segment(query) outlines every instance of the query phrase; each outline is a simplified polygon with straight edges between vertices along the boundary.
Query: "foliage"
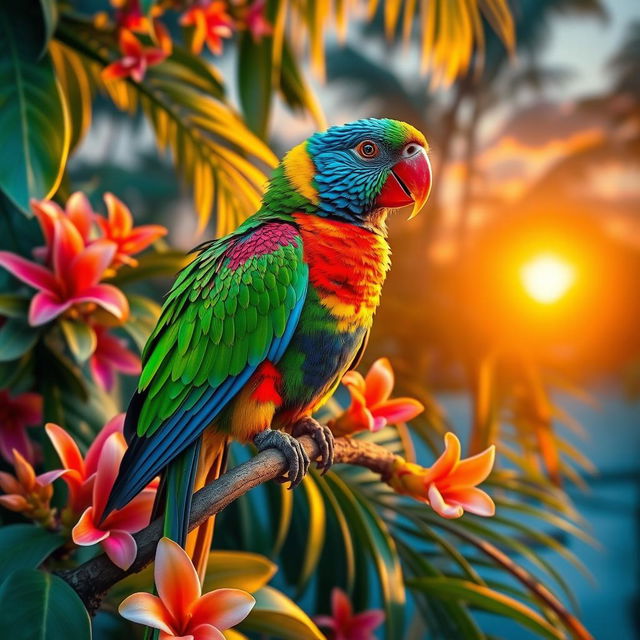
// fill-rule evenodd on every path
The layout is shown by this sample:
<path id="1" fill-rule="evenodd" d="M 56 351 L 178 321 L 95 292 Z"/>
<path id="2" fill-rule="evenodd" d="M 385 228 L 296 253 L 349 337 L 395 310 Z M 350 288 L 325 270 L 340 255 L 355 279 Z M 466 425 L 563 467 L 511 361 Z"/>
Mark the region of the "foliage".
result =
<path id="1" fill-rule="evenodd" d="M 349 20 L 357 20 L 358 3 L 273 0 L 231 3 L 136 2 L 27 0 L 0 6 L 0 121 L 5 151 L 0 157 L 0 264 L 4 265 L 0 308 L 0 437 L 8 424 L 6 408 L 21 395 L 37 394 L 42 404 L 38 430 L 23 416 L 10 423 L 33 444 L 30 458 L 5 455 L 2 504 L 22 507 L 3 511 L 0 532 L 0 635 L 16 637 L 15 627 L 34 629 L 40 637 L 90 638 L 90 622 L 82 602 L 54 571 L 79 565 L 102 546 L 120 566 L 129 566 L 136 548 L 131 535 L 150 521 L 150 493 L 141 516 L 114 523 L 105 537 L 93 521 L 123 446 L 118 415 L 128 390 L 122 375 L 136 375 L 141 351 L 160 313 L 149 284 L 154 278 L 171 276 L 190 260 L 161 240 L 164 230 L 157 225 L 134 226 L 131 212 L 114 196 L 105 193 L 106 217 L 73 187 L 68 165 L 100 108 L 148 123 L 161 153 L 170 155 L 176 173 L 191 189 L 201 231 L 213 215 L 218 235 L 226 233 L 257 208 L 267 175 L 277 160 L 267 141 L 277 100 L 324 126 L 324 117 L 306 72 L 307 59 L 317 79 L 325 78 L 325 46 L 332 21 L 344 41 Z M 575 605 L 562 573 L 547 551 L 584 570 L 577 558 L 558 539 L 558 534 L 589 540 L 561 482 L 581 480 L 573 465 L 588 467 L 588 462 L 551 428 L 555 417 L 574 425 L 550 399 L 550 384 L 525 353 L 494 349 L 470 345 L 469 368 L 475 406 L 470 454 L 478 453 L 495 441 L 499 463 L 485 485 L 498 509 L 490 521 L 469 513 L 455 521 L 440 516 L 461 515 L 462 502 L 452 511 L 427 507 L 432 498 L 390 483 L 364 468 L 337 467 L 323 477 L 312 471 L 295 494 L 275 484 L 263 486 L 232 504 L 218 519 L 215 550 L 210 555 L 204 591 L 233 587 L 251 593 L 257 602 L 248 617 L 226 637 L 323 638 L 312 616 L 329 613 L 329 596 L 336 587 L 350 595 L 355 613 L 374 607 L 385 611 L 384 635 L 390 640 L 404 638 L 410 619 L 433 638 L 487 638 L 478 610 L 502 615 L 544 638 L 589 638 L 572 611 Z M 382 3 L 368 2 L 368 32 L 386 38 L 391 52 L 397 39 L 417 46 L 433 87 L 445 83 L 466 95 L 491 75 L 494 57 L 514 48 L 525 24 L 513 21 L 506 0 L 394 0 Z M 400 375 L 401 398 L 390 398 L 393 376 L 388 361 L 381 366 L 386 382 L 374 393 L 366 388 L 372 378 L 353 373 L 344 381 L 353 398 L 348 408 L 340 405 L 341 390 L 320 418 L 355 438 L 380 444 L 403 458 L 403 472 L 439 454 L 441 436 L 451 428 L 425 387 L 421 368 Z M 105 637 L 135 637 L 134 627 L 114 616 L 118 604 L 137 590 L 151 591 L 153 580 L 149 568 L 118 583 L 106 596 L 93 628 Z M 398 96 L 404 87 L 387 68 L 376 71 L 362 52 L 346 47 L 353 64 L 346 77 L 391 82 Z M 222 74 L 218 52 L 234 48 L 237 54 L 234 87 Z M 404 91 L 408 111 L 422 113 L 421 95 Z M 431 475 L 429 483 L 444 500 L 456 496 Z M 625 89 L 633 74 L 618 60 Z M 237 462 L 248 452 L 234 445 L 230 456 Z M 416 310 L 402 310 L 410 325 Z M 203 39 L 201 20 L 211 28 Z M 229 96 L 238 94 L 239 110 Z"/>

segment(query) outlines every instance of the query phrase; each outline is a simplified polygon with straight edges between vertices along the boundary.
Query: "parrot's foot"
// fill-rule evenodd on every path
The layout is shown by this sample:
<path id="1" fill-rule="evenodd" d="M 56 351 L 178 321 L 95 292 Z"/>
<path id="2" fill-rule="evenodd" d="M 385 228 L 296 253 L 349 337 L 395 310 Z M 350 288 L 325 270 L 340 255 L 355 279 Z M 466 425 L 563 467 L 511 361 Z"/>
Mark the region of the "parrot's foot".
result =
<path id="1" fill-rule="evenodd" d="M 286 459 L 288 467 L 288 472 L 275 480 L 282 483 L 290 481 L 290 489 L 295 488 L 302 480 L 306 474 L 310 464 L 310 460 L 300 442 L 290 435 L 282 431 L 267 429 L 255 435 L 254 443 L 260 452 L 269 448 L 274 448 L 281 452 Z"/>
<path id="2" fill-rule="evenodd" d="M 320 475 L 324 475 L 333 465 L 334 457 L 334 437 L 329 427 L 321 424 L 311 417 L 303 417 L 292 427 L 292 433 L 296 438 L 305 435 L 309 435 L 317 444 L 320 450 L 320 458 L 317 464 L 317 468 L 322 470 Z"/>

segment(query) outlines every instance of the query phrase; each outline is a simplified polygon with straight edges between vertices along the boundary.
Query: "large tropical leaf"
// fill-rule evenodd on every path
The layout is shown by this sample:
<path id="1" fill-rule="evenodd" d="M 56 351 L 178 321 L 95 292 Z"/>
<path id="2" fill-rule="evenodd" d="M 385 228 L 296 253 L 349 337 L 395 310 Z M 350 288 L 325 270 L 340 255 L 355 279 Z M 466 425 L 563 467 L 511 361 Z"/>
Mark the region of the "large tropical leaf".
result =
<path id="1" fill-rule="evenodd" d="M 0 585 L 15 571 L 23 569 L 35 569 L 54 551 L 65 543 L 65 538 L 59 534 L 54 533 L 32 524 L 14 524 L 0 528 Z"/>
<path id="2" fill-rule="evenodd" d="M 60 181 L 69 149 L 70 127 L 65 101 L 48 55 L 41 56 L 43 44 L 32 24 L 33 0 L 9 2 L 0 4 L 0 117 L 0 129 L 3 133 L 3 143 L 0 158 L 0 188 L 23 212 L 28 213 L 30 198 L 46 198 L 54 193 Z"/>
<path id="3" fill-rule="evenodd" d="M 45 638 L 49 640 L 91 640 L 91 628 L 89 616 L 82 602 L 76 593 L 67 583 L 57 576 L 37 570 L 19 570 L 10 575 L 0 588 L 0 637 L 18 640 L 35 640 Z"/>

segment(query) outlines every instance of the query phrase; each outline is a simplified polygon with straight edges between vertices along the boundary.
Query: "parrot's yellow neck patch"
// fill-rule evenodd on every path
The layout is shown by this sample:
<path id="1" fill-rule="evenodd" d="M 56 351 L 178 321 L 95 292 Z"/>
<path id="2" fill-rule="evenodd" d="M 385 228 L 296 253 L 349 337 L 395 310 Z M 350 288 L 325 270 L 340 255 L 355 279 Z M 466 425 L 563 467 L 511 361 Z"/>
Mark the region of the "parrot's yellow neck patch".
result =
<path id="1" fill-rule="evenodd" d="M 313 185 L 313 179 L 315 172 L 313 162 L 306 148 L 307 142 L 305 141 L 292 148 L 285 156 L 283 160 L 284 172 L 286 177 L 292 186 L 303 196 L 314 204 L 318 204 L 318 195 L 317 191 Z"/>

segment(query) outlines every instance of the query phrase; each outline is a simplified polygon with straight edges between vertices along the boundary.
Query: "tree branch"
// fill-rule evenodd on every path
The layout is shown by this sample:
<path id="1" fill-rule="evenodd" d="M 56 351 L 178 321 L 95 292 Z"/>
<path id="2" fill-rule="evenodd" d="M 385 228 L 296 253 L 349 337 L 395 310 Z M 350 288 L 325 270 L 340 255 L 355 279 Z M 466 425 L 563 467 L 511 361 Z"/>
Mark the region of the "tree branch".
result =
<path id="1" fill-rule="evenodd" d="M 254 487 L 273 479 L 286 471 L 285 457 L 276 449 L 267 449 L 248 461 L 230 470 L 197 492 L 193 498 L 189 527 L 189 531 L 206 521 L 209 516 L 216 514 Z M 138 550 L 136 559 L 128 570 L 124 571 L 113 564 L 104 553 L 73 569 L 62 571 L 58 573 L 79 595 L 92 614 L 99 607 L 103 595 L 108 589 L 128 575 L 139 572 L 152 561 L 157 543 L 162 535 L 162 518 L 158 518 L 147 527 L 135 535 Z M 383 479 L 389 475 L 395 455 L 386 449 L 374 444 L 348 438 L 336 438 L 335 443 L 335 462 L 363 466 L 381 475 Z M 315 460 L 319 454 L 318 445 L 308 436 L 303 436 L 300 441 L 311 459 Z"/>

